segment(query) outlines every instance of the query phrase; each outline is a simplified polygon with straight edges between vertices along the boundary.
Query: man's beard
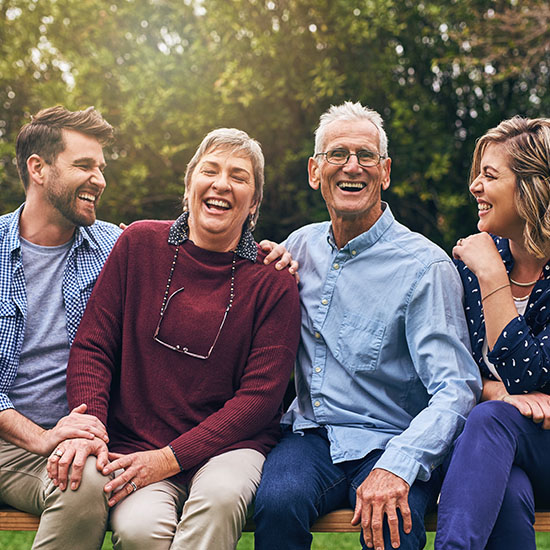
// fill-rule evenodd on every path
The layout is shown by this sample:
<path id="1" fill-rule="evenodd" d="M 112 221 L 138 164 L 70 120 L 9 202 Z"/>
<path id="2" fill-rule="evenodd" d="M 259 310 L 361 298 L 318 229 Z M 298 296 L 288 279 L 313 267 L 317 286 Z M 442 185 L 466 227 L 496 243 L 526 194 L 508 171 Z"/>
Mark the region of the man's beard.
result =
<path id="1" fill-rule="evenodd" d="M 72 224 L 76 226 L 88 226 L 93 224 L 96 219 L 94 207 L 93 213 L 88 212 L 84 213 L 78 212 L 77 207 L 77 196 L 79 191 L 63 185 L 60 180 L 59 173 L 53 166 L 46 187 L 46 195 L 51 204 Z"/>

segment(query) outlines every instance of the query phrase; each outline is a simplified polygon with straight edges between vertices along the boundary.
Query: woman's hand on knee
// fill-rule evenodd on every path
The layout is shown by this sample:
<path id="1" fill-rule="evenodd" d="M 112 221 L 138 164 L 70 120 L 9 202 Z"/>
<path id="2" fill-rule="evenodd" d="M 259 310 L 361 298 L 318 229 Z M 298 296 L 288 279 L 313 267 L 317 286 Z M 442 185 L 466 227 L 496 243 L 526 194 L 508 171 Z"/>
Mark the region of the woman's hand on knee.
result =
<path id="1" fill-rule="evenodd" d="M 125 498 L 140 488 L 167 478 L 180 472 L 180 467 L 172 450 L 168 446 L 157 450 L 137 452 L 125 455 L 117 453 L 109 453 L 110 463 L 106 465 L 102 472 L 105 476 L 115 472 L 115 477 L 105 485 L 104 490 L 108 493 L 112 493 L 108 503 L 112 507 Z"/>
<path id="2" fill-rule="evenodd" d="M 503 396 L 501 400 L 516 407 L 523 416 L 530 418 L 537 423 L 542 423 L 542 427 L 545 429 L 550 429 L 550 396 L 541 392 L 530 392 L 532 393 L 517 395 L 513 395 L 507 394 Z"/>

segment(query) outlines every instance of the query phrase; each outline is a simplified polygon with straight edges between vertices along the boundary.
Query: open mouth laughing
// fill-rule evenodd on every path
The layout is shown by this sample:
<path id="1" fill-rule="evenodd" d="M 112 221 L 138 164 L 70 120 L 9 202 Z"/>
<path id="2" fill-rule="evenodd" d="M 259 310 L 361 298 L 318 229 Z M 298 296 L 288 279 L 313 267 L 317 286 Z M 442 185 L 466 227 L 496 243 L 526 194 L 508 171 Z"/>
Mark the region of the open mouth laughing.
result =
<path id="1" fill-rule="evenodd" d="M 357 181 L 341 181 L 337 183 L 338 188 L 344 191 L 353 192 L 357 192 L 365 188 L 366 186 L 367 185 L 363 182 Z"/>
<path id="2" fill-rule="evenodd" d="M 96 195 L 93 194 L 88 192 L 82 192 L 78 194 L 78 198 L 81 200 L 86 201 L 91 203 L 95 203 L 97 199 Z"/>
<path id="3" fill-rule="evenodd" d="M 478 211 L 480 214 L 489 211 L 491 208 L 492 210 L 492 205 L 488 203 L 484 202 L 478 202 Z"/>
<path id="4" fill-rule="evenodd" d="M 209 209 L 211 208 L 225 210 L 229 210 L 231 207 L 229 203 L 227 201 L 219 199 L 207 199 L 205 202 L 206 204 Z"/>

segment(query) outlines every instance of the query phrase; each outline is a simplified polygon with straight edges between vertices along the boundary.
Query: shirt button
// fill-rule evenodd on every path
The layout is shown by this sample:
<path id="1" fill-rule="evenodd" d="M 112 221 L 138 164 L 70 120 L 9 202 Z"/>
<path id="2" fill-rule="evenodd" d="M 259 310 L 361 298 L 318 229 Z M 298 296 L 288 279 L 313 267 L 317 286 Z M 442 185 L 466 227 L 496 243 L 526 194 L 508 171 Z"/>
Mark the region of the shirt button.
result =
<path id="1" fill-rule="evenodd" d="M 334 263 L 333 266 L 334 269 L 336 270 L 340 269 L 338 268 L 340 267 L 338 263 Z"/>
<path id="2" fill-rule="evenodd" d="M 328 300 L 326 299 L 324 299 L 320 302 L 324 305 L 327 305 L 328 304 Z"/>
<path id="3" fill-rule="evenodd" d="M 314 402 L 314 405 L 315 407 L 319 407 L 321 403 L 320 404 L 320 400 L 319 402 L 318 400 Z"/>
<path id="4" fill-rule="evenodd" d="M 356 250 L 352 250 L 351 252 L 352 256 L 354 256 L 358 253 L 357 252 Z"/>
<path id="5" fill-rule="evenodd" d="M 314 334 L 315 338 L 319 339 L 321 335 L 320 334 L 319 332 L 315 332 Z"/>
<path id="6" fill-rule="evenodd" d="M 315 370 L 316 374 L 317 373 L 321 372 L 322 369 L 320 367 L 316 367 Z"/>

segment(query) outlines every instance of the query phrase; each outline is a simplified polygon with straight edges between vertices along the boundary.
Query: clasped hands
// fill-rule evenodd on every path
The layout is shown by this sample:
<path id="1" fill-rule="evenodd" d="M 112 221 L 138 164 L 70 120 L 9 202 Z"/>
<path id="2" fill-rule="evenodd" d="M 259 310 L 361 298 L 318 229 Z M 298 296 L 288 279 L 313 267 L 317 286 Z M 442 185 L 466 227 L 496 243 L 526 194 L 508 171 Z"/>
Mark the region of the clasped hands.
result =
<path id="1" fill-rule="evenodd" d="M 111 507 L 139 488 L 174 475 L 180 471 L 176 458 L 168 447 L 156 450 L 138 452 L 125 455 L 109 452 L 107 445 L 108 439 L 105 427 L 96 417 L 82 414 L 85 409 L 85 405 L 78 407 L 80 418 L 73 414 L 76 409 L 58 423 L 50 432 L 57 429 L 61 422 L 64 428 L 63 433 L 69 434 L 67 439 L 60 439 L 48 458 L 47 471 L 54 485 L 64 491 L 70 485 L 70 490 L 76 490 L 80 485 L 85 464 L 89 456 L 96 456 L 96 468 L 106 477 L 105 493 L 111 493 L 108 503 Z M 92 431 L 84 428 L 94 426 L 93 437 L 89 437 Z M 83 425 L 86 419 L 87 425 Z"/>

